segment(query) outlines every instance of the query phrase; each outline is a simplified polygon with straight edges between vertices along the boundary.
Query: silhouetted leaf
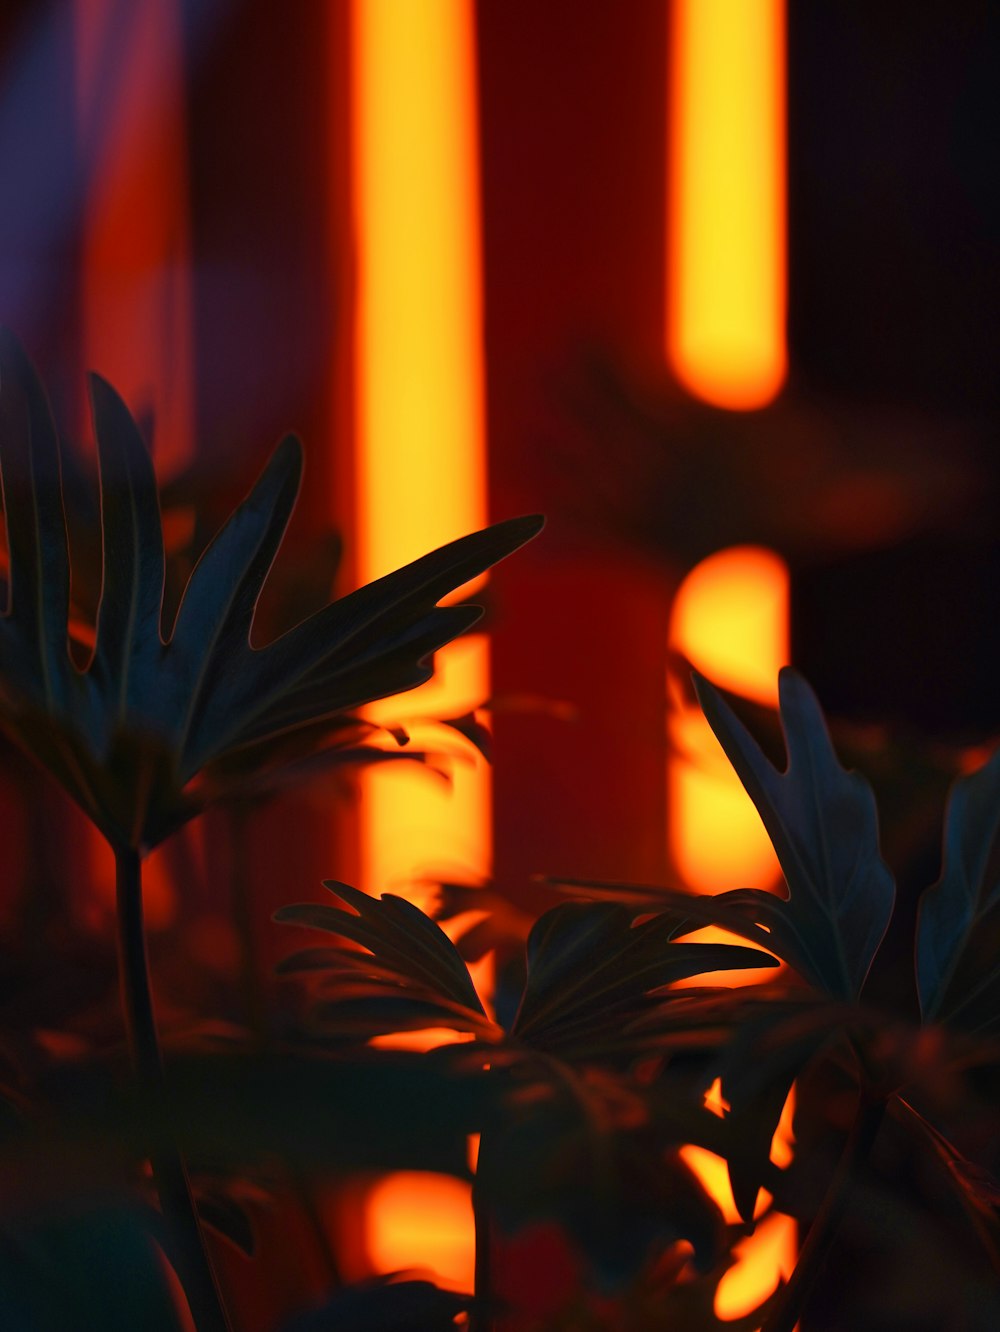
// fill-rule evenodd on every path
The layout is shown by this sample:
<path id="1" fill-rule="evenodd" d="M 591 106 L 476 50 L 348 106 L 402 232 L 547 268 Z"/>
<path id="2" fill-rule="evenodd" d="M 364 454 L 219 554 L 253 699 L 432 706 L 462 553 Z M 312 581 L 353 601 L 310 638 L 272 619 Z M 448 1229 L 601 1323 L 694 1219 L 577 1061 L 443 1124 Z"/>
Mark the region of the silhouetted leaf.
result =
<path id="1" fill-rule="evenodd" d="M 779 676 L 780 713 L 788 752 L 788 769 L 778 773 L 713 685 L 696 675 L 696 687 L 705 715 L 758 811 L 776 851 L 789 890 L 787 900 L 753 888 L 723 893 L 715 900 L 770 929 L 773 949 L 812 983 L 836 998 L 857 998 L 892 914 L 895 893 L 892 877 L 879 852 L 876 807 L 870 786 L 859 773 L 845 771 L 838 763 L 815 695 L 797 674 L 786 667 Z"/>
<path id="2" fill-rule="evenodd" d="M 1000 883 L 988 878 L 992 853 L 1000 827 L 1000 750 L 978 770 L 954 781 L 946 812 L 942 872 L 936 884 L 926 890 L 921 898 L 917 930 L 916 965 L 921 1007 L 925 1020 L 941 1019 L 981 1033 L 1000 1032 Z"/>
<path id="3" fill-rule="evenodd" d="M 164 549 L 155 474 L 138 428 L 118 394 L 98 376 L 91 383 L 100 465 L 103 581 L 93 658 L 79 670 L 70 658 L 69 566 L 57 438 L 37 375 L 15 339 L 5 332 L 0 339 L 0 459 L 9 550 L 9 606 L 0 620 L 0 721 L 24 749 L 52 772 L 113 845 L 148 850 L 265 759 L 258 747 L 295 728 L 311 728 L 371 700 L 412 688 L 431 677 L 431 654 L 476 622 L 481 608 L 437 604 L 538 532 L 541 518 L 516 519 L 458 539 L 319 611 L 265 646 L 250 644 L 257 602 L 295 503 L 301 475 L 301 447 L 291 436 L 281 443 L 254 488 L 201 556 L 183 593 L 170 639 L 163 638 Z M 323 745 L 334 746 L 337 727 L 321 728 Z"/>
<path id="4" fill-rule="evenodd" d="M 369 1015 L 380 1030 L 394 1030 L 383 1025 L 387 1013 L 398 1012 L 402 1029 L 422 1025 L 447 1025 L 489 1036 L 496 1030 L 486 1013 L 465 964 L 454 945 L 440 927 L 414 905 L 389 893 L 375 899 L 345 884 L 325 880 L 325 886 L 353 910 L 347 911 L 312 902 L 280 908 L 274 920 L 326 931 L 354 941 L 368 951 L 364 954 L 340 949 L 332 959 L 338 972 L 366 975 L 381 983 L 363 990 L 361 1004 L 345 1005 L 358 995 L 357 985 L 344 988 L 319 1013 L 330 1020 L 336 1013 L 370 1035 L 371 1024 L 365 1020 L 364 1004 L 369 1003 Z M 431 1018 L 436 1012 L 441 1022 L 414 1022 L 418 1014 Z"/>
<path id="5" fill-rule="evenodd" d="M 454 1332 L 456 1317 L 473 1306 L 473 1296 L 444 1290 L 425 1280 L 380 1279 L 347 1287 L 336 1292 L 322 1308 L 296 1317 L 284 1327 L 283 1332 Z"/>
<path id="6" fill-rule="evenodd" d="M 477 716 L 474 710 L 458 716 L 438 719 L 438 723 L 454 730 L 474 745 L 488 762 L 492 762 L 492 735 L 489 729 Z"/>
<path id="7" fill-rule="evenodd" d="M 648 1126 L 629 1128 L 616 1123 L 616 1109 L 606 1086 L 570 1076 L 549 1098 L 531 1100 L 498 1131 L 482 1138 L 476 1188 L 481 1189 L 489 1212 L 501 1229 L 513 1235 L 533 1221 L 554 1220 L 583 1251 L 600 1287 L 620 1291 L 669 1244 L 683 1238 L 693 1246 L 698 1269 L 707 1270 L 718 1261 L 726 1238 L 720 1210 L 676 1152 L 676 1148 Z"/>
<path id="8" fill-rule="evenodd" d="M 765 1188 L 772 1173 L 771 1146 L 785 1103 L 794 1083 L 829 1038 L 844 1027 L 845 1017 L 843 1006 L 792 998 L 756 997 L 748 994 L 743 1013 L 733 1027 L 733 1036 L 720 1053 L 718 1065 L 722 1096 L 729 1107 L 725 1117 L 741 1149 L 728 1157 L 729 1177 L 736 1206 L 744 1222 L 752 1222 L 760 1188 Z"/>
<path id="9" fill-rule="evenodd" d="M 649 993 L 678 980 L 719 970 L 777 965 L 770 956 L 748 948 L 724 944 L 685 944 L 672 942 L 676 921 L 662 916 L 633 926 L 629 910 L 614 904 L 565 903 L 543 914 L 529 935 L 527 982 L 511 1035 L 533 1047 L 567 1051 L 579 1043 L 585 1050 L 590 1028 L 595 1021 L 629 1017 L 641 1010 Z"/>

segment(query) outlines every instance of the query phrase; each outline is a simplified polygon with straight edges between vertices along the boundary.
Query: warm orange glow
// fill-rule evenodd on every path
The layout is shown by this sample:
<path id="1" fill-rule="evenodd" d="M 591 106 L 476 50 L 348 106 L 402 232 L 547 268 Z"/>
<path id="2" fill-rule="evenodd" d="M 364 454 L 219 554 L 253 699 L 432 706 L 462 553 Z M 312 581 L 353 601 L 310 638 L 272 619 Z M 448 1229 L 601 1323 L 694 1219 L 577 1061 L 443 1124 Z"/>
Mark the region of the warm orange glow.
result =
<path id="1" fill-rule="evenodd" d="M 670 645 L 716 683 L 763 703 L 777 703 L 777 673 L 789 656 L 789 574 L 784 562 L 771 551 L 746 545 L 717 552 L 692 570 L 677 593 L 671 615 Z M 671 758 L 668 771 L 670 854 L 676 870 L 688 886 L 709 893 L 739 886 L 773 887 L 781 874 L 761 821 L 697 706 L 682 704 L 671 713 L 669 723 Z M 735 1319 L 753 1310 L 794 1266 L 797 1250 L 796 1222 L 780 1213 L 764 1215 L 752 1235 L 735 1247 L 736 1263 L 719 1284 L 715 1311 L 720 1318 Z M 682 1153 L 731 1223 L 738 1220 L 725 1161 L 702 1149 L 687 1145 Z M 791 1158 L 793 1096 L 789 1096 L 772 1143 L 771 1160 L 785 1166 Z M 743 984 L 770 977 L 768 972 L 723 973 L 712 978 L 718 983 Z M 716 1114 L 725 1111 L 717 1083 L 705 1101 Z M 692 939 L 728 939 L 722 931 L 705 929 Z M 771 1199 L 761 1192 L 756 1215 L 765 1213 Z"/>
<path id="2" fill-rule="evenodd" d="M 776 1285 L 779 1277 L 788 1278 L 794 1266 L 797 1249 L 796 1223 L 792 1217 L 768 1210 L 773 1200 L 765 1190 L 760 1191 L 754 1217 L 760 1218 L 754 1232 L 734 1247 L 735 1264 L 723 1277 L 716 1295 L 715 1312 L 720 1319 L 734 1319 L 743 1317 L 757 1307 Z M 701 1147 L 687 1145 L 681 1149 L 681 1156 L 695 1172 L 719 1206 L 728 1225 L 741 1222 L 733 1197 L 726 1161 Z M 788 1097 L 772 1141 L 770 1157 L 778 1167 L 788 1166 L 792 1156 L 794 1103 L 794 1091 Z M 706 1104 L 718 1114 L 721 1096 L 716 1082 L 706 1097 Z"/>
<path id="3" fill-rule="evenodd" d="M 353 129 L 358 277 L 357 334 L 359 578 L 365 582 L 484 522 L 486 514 L 478 166 L 477 162 L 474 23 L 472 0 L 422 0 L 419 4 L 385 0 L 356 0 L 352 10 Z"/>
<path id="4" fill-rule="evenodd" d="M 716 683 L 764 703 L 776 703 L 777 672 L 788 660 L 789 573 L 781 558 L 760 547 L 734 547 L 711 556 L 691 571 L 679 590 L 671 613 L 670 644 Z M 707 892 L 741 886 L 770 887 L 778 880 L 777 863 L 760 819 L 697 706 L 679 706 L 670 719 L 670 744 L 678 753 L 669 766 L 670 847 L 673 863 L 685 882 Z"/>
<path id="5" fill-rule="evenodd" d="M 175 471 L 191 456 L 193 393 L 189 224 L 182 67 L 181 5 L 178 0 L 150 0 L 124 7 L 115 0 L 73 0 L 81 154 L 88 174 L 82 238 L 82 360 L 110 380 L 136 412 L 152 410 L 155 422 L 155 452 L 159 471 Z"/>
<path id="6" fill-rule="evenodd" d="M 789 573 L 783 559 L 767 548 L 741 545 L 720 551 L 700 562 L 685 579 L 674 600 L 671 612 L 671 636 L 674 646 L 685 653 L 714 683 L 771 706 L 777 699 L 777 671 L 788 661 L 788 623 Z"/>
<path id="7" fill-rule="evenodd" d="M 451 1177 L 423 1172 L 398 1172 L 384 1179 L 370 1191 L 366 1211 L 366 1245 L 371 1265 L 376 1272 L 388 1272 L 417 1268 L 430 1270 L 443 1285 L 470 1291 L 474 1283 L 474 1233 L 470 1184 Z"/>
<path id="8" fill-rule="evenodd" d="M 476 635 L 455 642 L 437 656 L 435 676 L 425 685 L 409 693 L 371 706 L 367 714 L 377 720 L 402 720 L 410 736 L 411 750 L 449 750 L 447 778 L 431 771 L 422 771 L 412 764 L 387 765 L 365 772 L 360 815 L 363 844 L 365 890 L 403 892 L 412 880 L 453 876 L 483 878 L 489 873 L 491 844 L 489 769 L 481 755 L 460 736 L 414 719 L 457 716 L 483 702 L 488 688 L 488 644 L 484 637 Z"/>
<path id="9" fill-rule="evenodd" d="M 355 355 L 357 577 L 363 583 L 487 522 L 474 15 L 473 0 L 355 0 L 351 6 L 352 166 L 357 272 Z M 368 892 L 404 891 L 414 880 L 437 871 L 485 877 L 490 867 L 490 787 L 487 767 L 470 747 L 451 739 L 450 783 L 410 765 L 373 769 L 363 776 L 360 814 L 361 884 Z M 467 1185 L 435 1176 L 394 1175 L 372 1192 L 368 1210 L 369 1250 L 377 1271 L 421 1265 L 471 1289 L 473 1233 Z M 435 678 L 420 690 L 370 710 L 371 717 L 403 719 L 411 731 L 413 748 L 442 741 L 432 728 L 409 724 L 413 716 L 455 716 L 484 701 L 489 693 L 489 663 L 486 639 L 473 636 L 437 654 Z M 443 1033 L 419 1033 L 412 1041 L 439 1040 Z"/>
<path id="10" fill-rule="evenodd" d="M 357 346 L 357 532 L 359 581 L 366 581 L 486 522 L 486 497 L 473 8 L 469 0 L 433 0 L 417 5 L 384 0 L 360 0 L 352 7 L 353 161 L 358 263 Z M 363 885 L 368 891 L 399 890 L 401 881 L 419 871 L 441 868 L 484 874 L 490 858 L 489 781 L 485 766 L 471 759 L 454 765 L 452 787 L 409 768 L 367 773 L 362 804 Z M 490 688 L 486 641 L 473 637 L 438 654 L 436 678 L 423 689 L 374 711 L 371 715 L 455 715 L 485 700 Z"/>
<path id="11" fill-rule="evenodd" d="M 786 373 L 785 316 L 785 45 L 783 0 L 673 0 L 671 8 L 668 128 L 670 163 L 668 192 L 667 351 L 675 375 L 688 390 L 711 403 L 734 410 L 761 407 L 778 393 Z"/>

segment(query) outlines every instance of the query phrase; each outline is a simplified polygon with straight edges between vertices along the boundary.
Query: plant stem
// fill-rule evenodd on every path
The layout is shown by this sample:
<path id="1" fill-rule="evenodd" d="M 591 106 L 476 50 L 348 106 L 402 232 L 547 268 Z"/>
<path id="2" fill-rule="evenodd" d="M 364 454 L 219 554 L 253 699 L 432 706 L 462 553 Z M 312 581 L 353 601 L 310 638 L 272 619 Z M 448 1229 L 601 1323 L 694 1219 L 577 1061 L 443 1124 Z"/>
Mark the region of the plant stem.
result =
<path id="1" fill-rule="evenodd" d="M 470 1315 L 469 1332 L 492 1332 L 493 1323 L 492 1308 L 491 1221 L 482 1174 L 485 1134 L 480 1139 L 476 1173 L 472 1190 L 472 1200 L 475 1236 L 474 1293 L 476 1304 Z"/>
<path id="2" fill-rule="evenodd" d="M 131 1059 L 140 1092 L 150 1105 L 162 1102 L 165 1091 L 165 1079 L 152 1002 L 143 918 L 141 863 L 138 853 L 130 848 L 115 847 L 119 970 L 122 1004 Z M 171 1231 L 183 1269 L 178 1273 L 198 1332 L 231 1332 L 204 1242 L 185 1165 L 177 1147 L 158 1145 L 151 1154 L 150 1163 L 165 1220 Z"/>
<path id="3" fill-rule="evenodd" d="M 767 1321 L 762 1332 L 792 1332 L 801 1316 L 837 1233 L 845 1210 L 854 1174 L 870 1153 L 885 1114 L 887 1101 L 862 1090 L 856 1116 L 843 1152 L 821 1207 L 809 1229 L 795 1268 L 774 1315 Z"/>
<path id="4" fill-rule="evenodd" d="M 231 874 L 233 919 L 239 942 L 239 981 L 243 996 L 245 1015 L 257 1049 L 264 1049 L 267 1037 L 267 1023 L 260 981 L 261 963 L 256 940 L 250 890 L 252 867 L 248 844 L 250 825 L 250 805 L 239 803 L 234 807 L 230 817 L 230 840 L 232 860 Z"/>

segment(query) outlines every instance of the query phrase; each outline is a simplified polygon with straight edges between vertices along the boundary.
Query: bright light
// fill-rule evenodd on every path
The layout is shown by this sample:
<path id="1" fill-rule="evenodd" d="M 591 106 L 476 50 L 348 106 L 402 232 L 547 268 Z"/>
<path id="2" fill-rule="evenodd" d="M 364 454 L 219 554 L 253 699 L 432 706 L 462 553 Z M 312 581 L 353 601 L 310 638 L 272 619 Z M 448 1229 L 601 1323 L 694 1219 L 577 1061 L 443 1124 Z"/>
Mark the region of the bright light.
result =
<path id="1" fill-rule="evenodd" d="M 759 547 L 733 547 L 709 557 L 689 573 L 675 598 L 670 625 L 670 644 L 717 684 L 763 703 L 776 704 L 778 670 L 789 660 L 788 625 L 789 576 L 784 562 L 774 553 Z M 760 819 L 696 704 L 680 707 L 670 718 L 670 740 L 674 754 L 668 777 L 671 858 L 683 881 L 703 891 L 718 891 L 739 886 L 770 887 L 778 880 L 777 862 Z"/>
<path id="2" fill-rule="evenodd" d="M 369 581 L 445 542 L 482 526 L 487 522 L 474 15 L 472 0 L 354 0 L 351 9 L 352 166 L 357 272 L 355 351 L 357 581 Z M 483 877 L 491 868 L 490 776 L 483 760 L 459 742 L 449 785 L 410 766 L 374 768 L 363 775 L 360 815 L 361 886 L 372 893 L 405 891 L 409 881 L 433 870 Z M 377 1270 L 423 1265 L 471 1289 L 474 1244 L 467 1186 L 435 1176 L 395 1175 L 377 1187 L 367 1210 L 368 1245 Z M 474 636 L 437 653 L 435 679 L 421 689 L 369 710 L 372 717 L 455 716 L 486 700 L 490 686 L 486 639 Z M 414 747 L 435 737 L 419 725 L 412 730 Z"/>
<path id="3" fill-rule="evenodd" d="M 181 17 L 180 0 L 149 0 L 124 8 L 113 0 L 74 0 L 74 43 L 80 151 L 86 173 L 81 262 L 82 361 L 111 381 L 134 411 L 151 409 L 155 420 L 155 455 L 160 474 L 175 472 L 191 457 L 193 409 L 192 302 Z"/>
<path id="4" fill-rule="evenodd" d="M 777 674 L 789 657 L 789 573 L 782 559 L 766 549 L 744 545 L 718 552 L 691 570 L 677 593 L 670 618 L 670 645 L 717 684 L 767 705 L 777 703 Z M 709 893 L 737 887 L 774 888 L 781 872 L 760 818 L 696 704 L 684 703 L 669 714 L 668 821 L 671 860 L 681 880 L 692 889 Z M 753 1310 L 794 1267 L 797 1250 L 796 1222 L 783 1214 L 772 1213 L 762 1219 L 753 1233 L 735 1248 L 736 1263 L 719 1284 L 715 1312 L 720 1318 L 735 1319 Z M 730 1222 L 738 1220 L 724 1161 L 701 1149 L 688 1145 L 682 1153 Z M 793 1099 L 790 1095 L 772 1145 L 772 1160 L 783 1167 L 790 1160 Z M 720 972 L 711 978 L 715 984 L 742 985 L 773 978 L 773 971 Z M 704 929 L 691 936 L 692 940 L 738 942 L 718 929 Z M 717 1087 L 710 1105 L 719 1112 Z"/>
<path id="5" fill-rule="evenodd" d="M 671 7 L 668 130 L 669 147 L 667 289 L 667 354 L 676 377 L 692 393 L 723 408 L 746 409 L 761 407 L 777 395 L 786 374 L 785 315 L 785 45 L 783 0 L 674 0 Z"/>

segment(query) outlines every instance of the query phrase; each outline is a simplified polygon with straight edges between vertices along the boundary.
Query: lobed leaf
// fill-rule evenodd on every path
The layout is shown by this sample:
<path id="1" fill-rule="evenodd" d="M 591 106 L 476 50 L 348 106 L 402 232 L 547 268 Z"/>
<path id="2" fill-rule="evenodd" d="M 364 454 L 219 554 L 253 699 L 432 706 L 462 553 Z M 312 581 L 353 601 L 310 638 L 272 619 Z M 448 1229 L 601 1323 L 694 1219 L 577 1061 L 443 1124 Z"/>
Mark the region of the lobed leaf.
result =
<path id="1" fill-rule="evenodd" d="M 102 378 L 91 377 L 91 393 L 100 465 L 103 582 L 90 661 L 83 660 L 91 626 L 69 620 L 70 573 L 58 440 L 39 378 L 13 336 L 0 335 L 0 460 L 7 541 L 7 605 L 0 619 L 0 720 L 25 751 L 47 766 L 112 843 L 146 852 L 222 793 L 251 797 L 276 781 L 274 760 L 293 731 L 301 745 L 291 764 L 300 776 L 334 762 L 316 749 L 344 748 L 337 714 L 422 683 L 432 674 L 431 655 L 479 619 L 482 609 L 469 605 L 441 606 L 439 602 L 532 537 L 543 524 L 540 518 L 516 519 L 461 538 L 321 610 L 261 649 L 250 643 L 257 602 L 295 503 L 301 476 L 301 448 L 291 436 L 281 443 L 251 492 L 206 549 L 187 582 L 169 641 L 163 642 L 164 547 L 155 473 L 138 428 L 125 403 Z M 343 761 L 366 757 L 364 745 Z"/>
<path id="2" fill-rule="evenodd" d="M 780 713 L 788 757 L 787 770 L 778 772 L 717 690 L 702 676 L 695 674 L 695 685 L 705 716 L 755 805 L 775 849 L 788 889 L 788 899 L 749 888 L 721 894 L 716 901 L 770 930 L 771 947 L 809 981 L 835 998 L 855 999 L 859 994 L 892 915 L 895 892 L 893 879 L 880 854 L 875 799 L 869 783 L 858 773 L 845 771 L 837 761 L 817 698 L 803 679 L 787 667 L 779 676 Z"/>
<path id="3" fill-rule="evenodd" d="M 354 941 L 369 952 L 360 954 L 338 949 L 334 961 L 340 969 L 351 966 L 357 974 L 371 974 L 392 988 L 369 995 L 368 1003 L 379 997 L 381 1013 L 397 1012 L 404 1026 L 430 1025 L 407 1020 L 407 1014 L 436 1015 L 434 1025 L 458 1025 L 466 1031 L 492 1027 L 463 959 L 444 931 L 414 905 L 389 893 L 377 899 L 337 881 L 325 881 L 325 886 L 354 911 L 347 911 L 317 903 L 304 903 L 281 908 L 273 918 L 278 921 L 326 931 Z M 350 1010 L 351 1021 L 361 1023 L 361 1009 Z M 400 994 L 399 985 L 412 987 L 416 994 Z M 349 1011 L 340 1004 L 341 1017 L 347 1018 Z M 327 1005 L 327 1017 L 334 1011 Z"/>
<path id="4" fill-rule="evenodd" d="M 236 509 L 202 555 L 191 574 L 180 604 L 170 644 L 170 710 L 176 717 L 178 747 L 185 756 L 185 768 L 196 769 L 198 748 L 210 745 L 220 718 L 210 706 L 214 694 L 225 687 L 251 656 L 250 637 L 256 605 L 293 510 L 301 484 L 302 452 L 299 441 L 290 435 L 280 443 L 247 498 Z M 187 753 L 190 733 L 193 754 Z"/>
<path id="5" fill-rule="evenodd" d="M 164 550 L 156 481 L 150 457 L 130 412 L 115 390 L 99 376 L 91 375 L 90 388 L 99 459 L 103 550 L 103 577 L 92 671 L 103 696 L 102 743 L 112 731 L 123 726 L 131 709 L 141 709 L 155 689 L 163 651 L 160 622 L 164 587 Z"/>
<path id="6" fill-rule="evenodd" d="M 627 1018 L 642 1010 L 650 992 L 682 979 L 712 971 L 777 965 L 772 957 L 755 950 L 728 944 L 682 944 L 673 942 L 676 921 L 664 915 L 634 926 L 628 909 L 617 904 L 565 903 L 549 910 L 536 923 L 529 936 L 527 950 L 527 982 L 511 1033 L 523 1042 L 548 1048 L 586 1035 L 588 1024 L 603 1021 L 613 1012 Z"/>
<path id="7" fill-rule="evenodd" d="M 482 610 L 468 606 L 442 607 L 436 603 L 508 555 L 539 532 L 543 521 L 539 516 L 513 519 L 461 538 L 361 588 L 320 611 L 266 647 L 248 655 L 237 674 L 227 679 L 226 694 L 213 717 L 213 744 L 238 744 L 268 728 L 276 730 L 297 724 L 303 714 L 315 717 L 317 702 L 314 691 L 319 685 L 326 712 L 350 710 L 376 697 L 411 689 L 430 677 L 429 655 L 476 622 Z M 199 738 L 196 751 L 206 742 Z"/>
<path id="8" fill-rule="evenodd" d="M 955 779 L 945 814 L 943 863 L 940 879 L 921 896 L 917 924 L 916 967 L 921 1009 L 925 1021 L 940 1019 L 983 1032 L 1000 1031 L 1000 882 L 992 882 L 988 875 L 992 853 L 1000 828 L 1000 750 L 976 772 Z"/>

